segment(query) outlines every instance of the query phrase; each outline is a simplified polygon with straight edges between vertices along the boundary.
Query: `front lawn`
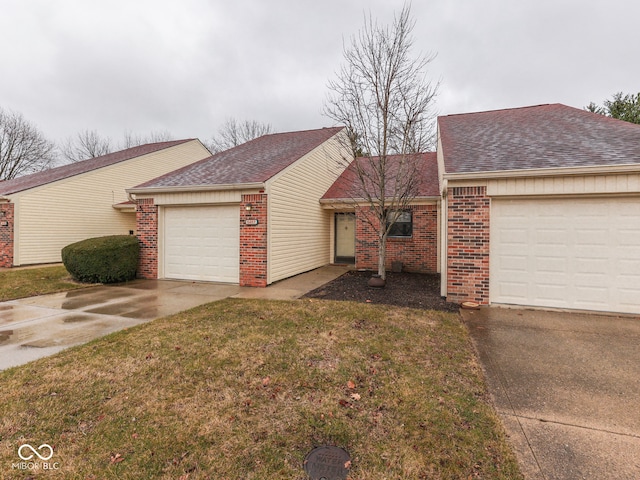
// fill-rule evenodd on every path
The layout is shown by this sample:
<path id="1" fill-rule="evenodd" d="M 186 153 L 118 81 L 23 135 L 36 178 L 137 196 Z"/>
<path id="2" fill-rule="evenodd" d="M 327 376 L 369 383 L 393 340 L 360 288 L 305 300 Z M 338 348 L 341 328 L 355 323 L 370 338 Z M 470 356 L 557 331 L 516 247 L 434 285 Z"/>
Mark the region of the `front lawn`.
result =
<path id="1" fill-rule="evenodd" d="M 67 271 L 64 266 L 57 265 L 55 266 L 50 266 L 20 269 L 10 269 L 0 270 L 0 301 L 4 301 L 76 289 L 88 286 L 73 281 L 70 275 Z"/>
<path id="2" fill-rule="evenodd" d="M 337 445 L 351 454 L 350 479 L 522 479 L 492 407 L 466 331 L 456 314 L 345 302 L 309 300 L 290 302 L 229 299 L 129 329 L 27 365 L 0 372 L 0 471 L 12 478 L 133 479 L 304 479 L 304 456 L 318 445 Z M 59 468 L 45 471 L 19 468 L 18 448 L 23 444 L 38 446 L 48 443 L 55 453 L 46 463 Z"/>

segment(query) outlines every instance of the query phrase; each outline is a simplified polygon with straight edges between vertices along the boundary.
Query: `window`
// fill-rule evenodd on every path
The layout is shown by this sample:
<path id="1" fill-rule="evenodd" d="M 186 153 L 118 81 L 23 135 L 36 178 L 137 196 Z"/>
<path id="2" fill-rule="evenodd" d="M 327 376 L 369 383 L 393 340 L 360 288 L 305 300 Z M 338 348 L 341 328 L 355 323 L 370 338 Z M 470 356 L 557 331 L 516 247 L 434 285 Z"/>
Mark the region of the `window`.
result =
<path id="1" fill-rule="evenodd" d="M 389 231 L 388 237 L 412 237 L 412 215 L 411 211 L 391 211 L 388 215 L 387 227 L 391 221 L 388 220 L 397 217 L 395 221 L 391 227 Z"/>

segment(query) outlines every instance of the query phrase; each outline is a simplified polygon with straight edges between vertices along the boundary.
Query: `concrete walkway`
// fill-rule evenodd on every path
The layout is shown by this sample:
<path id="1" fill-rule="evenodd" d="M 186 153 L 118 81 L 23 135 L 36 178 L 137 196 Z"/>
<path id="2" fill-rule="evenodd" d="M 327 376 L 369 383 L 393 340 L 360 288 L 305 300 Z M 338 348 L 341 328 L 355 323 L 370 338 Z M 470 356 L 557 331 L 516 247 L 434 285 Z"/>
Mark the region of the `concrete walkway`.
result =
<path id="1" fill-rule="evenodd" d="M 461 314 L 468 327 L 486 374 L 491 394 L 527 479 L 536 480 L 616 479 L 640 479 L 640 318 L 500 308 L 487 308 L 476 311 L 463 310 Z"/>
<path id="2" fill-rule="evenodd" d="M 226 284 L 163 280 L 137 280 L 124 284 L 99 286 L 83 289 L 4 302 L 0 302 L 0 370 L 19 365 L 56 353 L 66 348 L 84 343 L 103 335 L 169 315 L 210 302 L 230 297 L 287 300 L 295 299 L 345 273 L 348 268 L 337 266 L 326 266 L 273 284 L 266 288 L 252 288 Z"/>

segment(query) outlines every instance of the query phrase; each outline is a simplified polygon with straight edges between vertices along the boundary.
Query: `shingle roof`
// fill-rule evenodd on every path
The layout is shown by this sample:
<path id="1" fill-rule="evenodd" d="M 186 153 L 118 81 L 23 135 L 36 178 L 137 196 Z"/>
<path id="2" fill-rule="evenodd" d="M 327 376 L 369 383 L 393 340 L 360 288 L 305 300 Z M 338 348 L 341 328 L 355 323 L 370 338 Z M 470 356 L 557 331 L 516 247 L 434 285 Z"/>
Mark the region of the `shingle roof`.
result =
<path id="1" fill-rule="evenodd" d="M 51 183 L 60 180 L 88 172 L 141 156 L 152 153 L 184 143 L 191 141 L 191 139 L 180 140 L 147 144 L 134 147 L 102 156 L 58 167 L 13 179 L 0 182 L 0 195 L 7 195 L 16 193 Z"/>
<path id="2" fill-rule="evenodd" d="M 263 136 L 167 174 L 139 185 L 134 189 L 173 187 L 187 187 L 221 185 L 229 185 L 251 183 L 262 183 L 269 179 L 341 131 L 343 127 L 335 127 L 304 131 L 272 134 Z"/>
<path id="3" fill-rule="evenodd" d="M 363 198 L 361 180 L 358 178 L 356 161 L 366 169 L 370 164 L 370 160 L 375 161 L 376 157 L 371 159 L 367 158 L 358 158 L 351 163 L 323 196 L 321 200 L 339 200 Z M 437 157 L 435 152 L 427 152 L 429 153 L 414 154 L 412 157 L 417 161 L 417 168 L 420 173 L 419 180 L 417 187 L 417 197 L 436 197 L 440 195 L 439 191 Z M 398 167 L 403 156 L 399 155 L 387 156 L 390 167 L 388 171 L 389 180 L 395 180 L 394 172 Z M 395 186 L 393 181 L 389 181 L 386 189 L 389 196 L 391 195 Z"/>
<path id="4" fill-rule="evenodd" d="M 491 171 L 552 168 L 623 165 L 630 164 L 640 164 L 640 126 L 559 104 L 551 104 L 520 108 L 440 117 L 438 121 L 445 164 L 446 173 L 471 173 Z"/>

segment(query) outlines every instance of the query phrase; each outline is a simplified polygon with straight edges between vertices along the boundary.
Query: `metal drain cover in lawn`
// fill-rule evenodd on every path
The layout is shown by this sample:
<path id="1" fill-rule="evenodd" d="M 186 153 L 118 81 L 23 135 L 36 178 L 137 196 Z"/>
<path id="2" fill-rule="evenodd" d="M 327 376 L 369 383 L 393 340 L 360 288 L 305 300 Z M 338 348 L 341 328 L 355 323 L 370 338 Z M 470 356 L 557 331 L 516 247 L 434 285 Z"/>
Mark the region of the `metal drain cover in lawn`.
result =
<path id="1" fill-rule="evenodd" d="M 304 470 L 309 476 L 311 480 L 346 480 L 351 464 L 351 460 L 349 454 L 342 448 L 331 446 L 322 446 L 314 449 L 307 455 L 304 461 Z"/>

